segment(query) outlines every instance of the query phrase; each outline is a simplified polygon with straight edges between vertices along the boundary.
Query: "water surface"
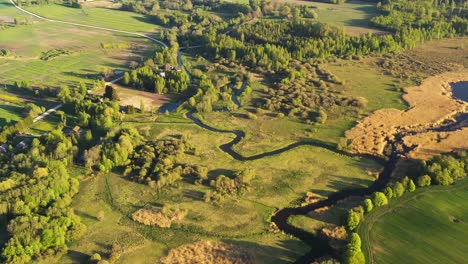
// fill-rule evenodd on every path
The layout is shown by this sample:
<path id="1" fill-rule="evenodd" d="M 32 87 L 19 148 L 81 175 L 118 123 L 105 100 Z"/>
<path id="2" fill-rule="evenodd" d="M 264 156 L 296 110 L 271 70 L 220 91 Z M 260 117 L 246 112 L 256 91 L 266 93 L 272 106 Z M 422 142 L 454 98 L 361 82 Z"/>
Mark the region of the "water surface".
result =
<path id="1" fill-rule="evenodd" d="M 453 83 L 451 84 L 453 96 L 458 99 L 468 102 L 468 81 L 465 81 L 461 82 Z"/>

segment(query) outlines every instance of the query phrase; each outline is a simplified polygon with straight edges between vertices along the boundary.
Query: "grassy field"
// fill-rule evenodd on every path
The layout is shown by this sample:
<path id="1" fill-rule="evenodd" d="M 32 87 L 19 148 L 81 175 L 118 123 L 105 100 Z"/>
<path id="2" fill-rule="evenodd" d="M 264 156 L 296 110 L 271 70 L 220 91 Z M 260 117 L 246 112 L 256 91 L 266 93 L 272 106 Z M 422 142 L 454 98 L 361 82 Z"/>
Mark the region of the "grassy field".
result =
<path id="1" fill-rule="evenodd" d="M 414 193 L 408 194 L 399 199 L 391 201 L 390 205 L 377 209 L 367 216 L 358 229 L 363 243 L 363 250 L 369 263 L 465 263 L 468 256 L 468 249 L 467 245 L 468 229 L 467 223 L 468 217 L 468 180 L 464 179 L 452 186 L 445 187 L 439 186 L 416 190 Z"/>
<path id="2" fill-rule="evenodd" d="M 344 27 L 347 33 L 354 35 L 360 35 L 368 33 L 377 33 L 382 31 L 369 27 L 370 19 L 377 15 L 377 10 L 376 5 L 367 2 L 357 1 L 351 1 L 341 4 L 332 4 L 298 0 L 292 0 L 291 2 L 303 5 L 309 5 L 313 7 L 318 16 L 318 21 Z"/>
<path id="3" fill-rule="evenodd" d="M 5 119 L 6 122 L 13 121 L 18 121 L 22 119 L 21 111 L 22 111 L 24 104 L 24 100 L 12 94 L 10 94 L 3 89 L 1 89 L 0 92 L 0 117 L 4 119 Z M 1 120 L 0 125 L 3 125 Z"/>
<path id="4" fill-rule="evenodd" d="M 73 8 L 62 5 L 54 4 L 50 5 L 37 5 L 26 7 L 27 10 L 48 18 L 89 25 L 105 27 L 113 29 L 135 32 L 142 33 L 151 33 L 155 34 L 161 32 L 162 28 L 151 23 L 151 19 L 147 16 L 131 12 L 126 12 L 111 8 L 105 8 L 97 7 L 80 9 L 78 8 Z"/>
<path id="5" fill-rule="evenodd" d="M 342 26 L 345 28 L 346 32 L 352 35 L 360 35 L 368 33 L 382 33 L 380 30 L 370 27 L 369 23 L 371 18 L 377 15 L 377 9 L 375 4 L 362 1 L 351 1 L 341 4 L 333 4 L 313 1 L 297 0 L 288 0 L 283 2 L 289 2 L 294 4 L 310 6 L 318 14 L 318 21 L 338 26 Z M 249 0 L 235 0 L 240 3 L 249 4 Z"/>
<path id="6" fill-rule="evenodd" d="M 110 245 L 121 237 L 130 237 L 133 245 L 117 262 L 153 263 L 166 254 L 168 249 L 199 240 L 219 240 L 252 249 L 256 254 L 259 263 L 280 263 L 291 262 L 307 251 L 307 246 L 301 242 L 288 236 L 268 231 L 270 215 L 277 209 L 290 205 L 303 197 L 309 191 L 325 196 L 340 189 L 355 186 L 366 186 L 374 180 L 368 172 L 378 170 L 379 166 L 370 160 L 344 157 L 323 149 L 311 147 L 302 147 L 274 156 L 250 162 L 238 162 L 221 151 L 218 146 L 231 140 L 231 135 L 213 133 L 198 127 L 192 123 L 170 118 L 164 115 L 152 122 L 150 115 L 137 115 L 122 124 L 123 127 L 136 127 L 150 140 L 172 135 L 185 134 L 200 152 L 198 156 L 187 155 L 183 158 L 184 162 L 209 167 L 209 179 L 213 179 L 221 174 L 232 175 L 235 171 L 247 168 L 253 168 L 257 175 L 248 191 L 242 196 L 232 196 L 217 204 L 203 202 L 203 194 L 211 188 L 205 185 L 196 185 L 189 179 L 180 182 L 177 187 L 170 188 L 158 193 L 145 185 L 132 182 L 116 174 L 112 174 L 83 179 L 80 193 L 74 201 L 74 208 L 88 227 L 88 232 L 84 238 L 70 246 L 71 252 L 60 262 L 67 263 L 83 260 L 87 255 L 98 252 L 105 256 L 110 253 Z M 129 216 L 138 209 L 148 204 L 155 205 L 170 205 L 189 210 L 186 218 L 169 229 L 143 226 L 132 221 Z M 101 209 L 104 213 L 104 220 L 98 221 L 96 216 Z"/>
<path id="7" fill-rule="evenodd" d="M 12 28 L 0 31 L 0 39 L 3 48 L 10 50 L 13 55 L 6 57 L 0 58 L 0 82 L 10 84 L 15 81 L 28 80 L 36 86 L 43 86 L 75 85 L 82 81 L 89 83 L 97 77 L 100 72 L 106 68 L 117 69 L 128 69 L 129 61 L 139 61 L 151 48 L 150 43 L 144 39 L 105 32 L 96 32 L 48 22 L 42 22 L 37 24 Z M 66 49 L 70 54 L 47 60 L 41 60 L 40 57 L 43 53 L 55 49 Z M 117 49 L 101 49 L 101 43 L 128 44 L 131 48 L 123 50 Z"/>
<path id="8" fill-rule="evenodd" d="M 132 88 L 127 88 L 121 85 L 115 84 L 111 86 L 116 87 L 119 98 L 119 104 L 123 106 L 132 105 L 137 108 L 140 108 L 142 101 L 147 112 L 159 109 L 163 105 L 167 103 L 171 100 L 169 96 L 157 94 L 152 92 L 146 92 L 141 90 L 137 90 Z M 105 88 L 103 88 L 92 91 L 92 94 L 99 95 L 103 95 L 105 91 Z"/>

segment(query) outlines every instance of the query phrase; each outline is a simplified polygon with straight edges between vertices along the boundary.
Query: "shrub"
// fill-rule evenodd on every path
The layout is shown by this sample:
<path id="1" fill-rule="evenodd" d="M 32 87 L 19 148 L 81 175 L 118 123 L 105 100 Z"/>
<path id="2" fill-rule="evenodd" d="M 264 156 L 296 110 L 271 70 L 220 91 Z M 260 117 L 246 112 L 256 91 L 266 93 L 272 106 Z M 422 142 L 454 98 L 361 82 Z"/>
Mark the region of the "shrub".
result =
<path id="1" fill-rule="evenodd" d="M 348 215 L 346 223 L 347 228 L 352 231 L 353 230 L 358 226 L 361 220 L 361 215 L 357 212 L 353 210 L 350 210 L 348 214 Z"/>
<path id="2" fill-rule="evenodd" d="M 374 205 L 378 207 L 378 206 L 382 206 L 388 204 L 388 200 L 384 193 L 380 192 L 375 192 L 372 196 L 372 201 Z"/>
<path id="3" fill-rule="evenodd" d="M 366 213 L 370 213 L 368 212 L 372 211 L 373 207 L 374 207 L 373 203 L 371 199 L 365 199 L 364 202 L 364 209 Z"/>
<path id="4" fill-rule="evenodd" d="M 384 190 L 384 193 L 388 199 L 390 199 L 394 197 L 393 191 L 392 188 L 388 187 L 387 186 Z"/>
<path id="5" fill-rule="evenodd" d="M 343 258 L 344 263 L 351 264 L 364 264 L 365 262 L 365 257 L 361 249 L 361 240 L 358 234 L 353 232 L 350 236 Z"/>
<path id="6" fill-rule="evenodd" d="M 423 187 L 430 186 L 431 184 L 431 179 L 429 175 L 422 175 L 417 178 L 417 186 L 419 187 Z"/>
<path id="7" fill-rule="evenodd" d="M 258 117 L 254 114 L 249 112 L 248 114 L 247 112 L 247 116 L 249 119 L 256 120 L 257 118 Z"/>
<path id="8" fill-rule="evenodd" d="M 416 187 L 413 181 L 414 180 L 410 180 L 408 184 L 407 190 L 410 192 L 411 192 L 415 191 Z"/>
<path id="9" fill-rule="evenodd" d="M 100 254 L 96 253 L 94 253 L 90 258 L 90 262 L 94 263 L 98 262 L 102 259 Z"/>
<path id="10" fill-rule="evenodd" d="M 397 182 L 393 187 L 393 193 L 395 197 L 400 197 L 404 194 L 405 190 L 404 185 L 399 182 Z"/>

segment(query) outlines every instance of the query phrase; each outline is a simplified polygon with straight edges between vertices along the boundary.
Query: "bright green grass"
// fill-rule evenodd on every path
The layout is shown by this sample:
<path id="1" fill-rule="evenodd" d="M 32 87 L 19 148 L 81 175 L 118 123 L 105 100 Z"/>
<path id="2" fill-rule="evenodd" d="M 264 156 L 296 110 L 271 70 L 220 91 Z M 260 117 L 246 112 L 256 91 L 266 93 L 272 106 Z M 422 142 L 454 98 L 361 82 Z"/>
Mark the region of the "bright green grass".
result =
<path id="1" fill-rule="evenodd" d="M 55 4 L 44 5 L 43 6 L 37 5 L 26 7 L 27 10 L 48 18 L 53 19 L 89 25 L 105 27 L 113 29 L 135 32 L 144 33 L 160 31 L 161 27 L 151 23 L 151 19 L 147 16 L 131 12 L 119 11 L 121 10 L 106 8 L 86 8 L 82 9 L 69 7 Z"/>
<path id="2" fill-rule="evenodd" d="M 0 127 L 4 122 L 17 121 L 21 120 L 23 118 L 21 114 L 24 104 L 24 100 L 12 94 L 8 93 L 3 90 L 0 90 L 0 118 L 3 118 L 0 122 Z"/>
<path id="3" fill-rule="evenodd" d="M 363 242 L 363 248 L 368 262 L 377 263 L 465 263 L 468 257 L 468 178 L 447 187 L 437 186 L 432 186 L 428 188 L 420 189 L 397 200 L 391 200 L 390 205 L 376 209 L 368 215 L 358 229 L 360 235 Z"/>

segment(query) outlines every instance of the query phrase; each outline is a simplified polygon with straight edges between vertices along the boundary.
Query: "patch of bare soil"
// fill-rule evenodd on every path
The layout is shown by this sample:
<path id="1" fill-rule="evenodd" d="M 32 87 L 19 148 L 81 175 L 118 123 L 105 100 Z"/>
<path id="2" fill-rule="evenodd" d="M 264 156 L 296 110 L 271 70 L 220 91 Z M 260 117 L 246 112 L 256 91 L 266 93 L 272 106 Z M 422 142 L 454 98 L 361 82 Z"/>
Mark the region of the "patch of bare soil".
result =
<path id="1" fill-rule="evenodd" d="M 132 214 L 132 220 L 136 221 L 145 225 L 149 225 L 161 227 L 165 228 L 169 228 L 173 222 L 182 220 L 186 216 L 187 212 L 183 210 L 175 209 L 162 208 L 150 207 L 140 209 Z"/>
<path id="2" fill-rule="evenodd" d="M 416 132 L 439 126 L 442 122 L 451 118 L 457 114 L 468 111 L 468 103 L 452 98 L 450 83 L 455 82 L 463 81 L 468 79 L 468 69 L 455 72 L 450 72 L 425 79 L 420 86 L 408 88 L 403 98 L 409 104 L 409 109 L 405 111 L 394 109 L 385 109 L 379 110 L 362 120 L 353 128 L 346 132 L 346 138 L 352 141 L 351 148 L 352 152 L 379 155 L 383 154 L 386 143 L 390 140 L 394 139 L 395 135 L 405 132 Z M 425 149 L 426 156 L 419 156 L 414 153 L 415 158 L 427 157 L 430 152 L 438 153 L 436 149 L 431 150 Z M 451 141 L 444 146 L 446 151 L 450 145 L 461 140 L 451 139 Z M 421 142 L 425 138 L 422 134 L 417 136 L 420 140 L 413 139 L 414 142 Z M 431 144 L 435 147 L 442 146 L 439 144 Z M 455 138 L 464 136 L 458 133 Z"/>
<path id="3" fill-rule="evenodd" d="M 193 244 L 184 245 L 169 251 L 168 255 L 160 260 L 160 263 L 165 264 L 191 264 L 195 263 L 214 264 L 251 264 L 255 263 L 252 253 L 245 249 L 232 245 L 219 242 L 207 241 L 201 241 Z"/>
<path id="4" fill-rule="evenodd" d="M 140 108 L 142 101 L 146 111 L 150 111 L 161 106 L 166 103 L 170 101 L 170 99 L 168 96 L 139 90 L 127 88 L 117 84 L 112 84 L 112 86 L 116 88 L 120 99 L 119 102 L 120 105 L 125 106 L 131 105 L 136 108 Z M 104 95 L 104 88 L 97 90 L 90 92 L 96 95 Z"/>
<path id="5" fill-rule="evenodd" d="M 87 1 L 80 4 L 83 6 L 81 7 L 86 8 L 92 8 L 96 7 L 103 8 L 113 8 L 120 7 L 121 5 L 120 3 L 116 3 L 112 1 Z"/>
<path id="6" fill-rule="evenodd" d="M 5 23 L 14 23 L 14 19 L 13 17 L 0 15 L 0 22 Z"/>

